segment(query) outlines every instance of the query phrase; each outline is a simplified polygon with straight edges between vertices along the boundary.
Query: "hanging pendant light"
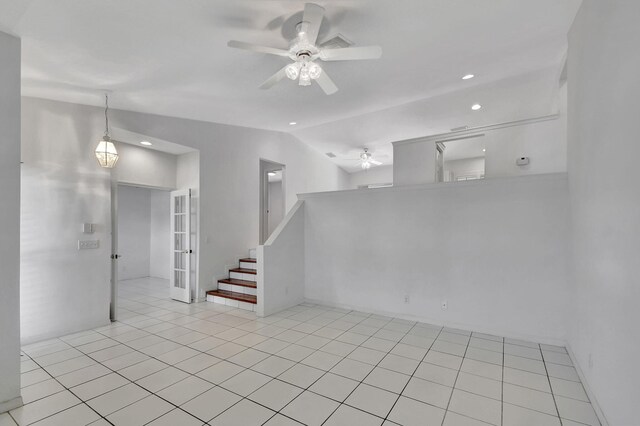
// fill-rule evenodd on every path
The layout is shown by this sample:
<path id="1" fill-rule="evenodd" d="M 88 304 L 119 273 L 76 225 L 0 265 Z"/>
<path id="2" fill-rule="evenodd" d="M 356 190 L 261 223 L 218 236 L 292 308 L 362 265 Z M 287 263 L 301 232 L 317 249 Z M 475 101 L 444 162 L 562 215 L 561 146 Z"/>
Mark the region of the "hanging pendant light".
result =
<path id="1" fill-rule="evenodd" d="M 117 162 L 119 157 L 115 146 L 111 140 L 109 133 L 108 110 L 108 95 L 105 93 L 105 134 L 99 142 L 95 152 L 97 160 L 100 166 L 104 168 L 113 168 Z"/>

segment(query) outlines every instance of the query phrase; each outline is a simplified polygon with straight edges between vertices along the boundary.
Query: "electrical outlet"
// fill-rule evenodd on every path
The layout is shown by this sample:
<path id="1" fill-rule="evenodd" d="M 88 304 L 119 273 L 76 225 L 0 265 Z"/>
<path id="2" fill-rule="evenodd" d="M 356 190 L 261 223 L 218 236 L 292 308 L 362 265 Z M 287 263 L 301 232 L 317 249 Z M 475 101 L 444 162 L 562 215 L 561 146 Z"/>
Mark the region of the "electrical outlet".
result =
<path id="1" fill-rule="evenodd" d="M 443 300 L 441 303 L 441 308 L 442 310 L 446 310 L 448 309 L 448 305 L 446 300 Z"/>
<path id="2" fill-rule="evenodd" d="M 78 250 L 97 249 L 99 248 L 99 240 L 78 240 Z"/>
<path id="3" fill-rule="evenodd" d="M 410 304 L 410 297 L 409 295 L 405 295 L 404 299 L 404 303 L 408 304 L 409 302 Z"/>

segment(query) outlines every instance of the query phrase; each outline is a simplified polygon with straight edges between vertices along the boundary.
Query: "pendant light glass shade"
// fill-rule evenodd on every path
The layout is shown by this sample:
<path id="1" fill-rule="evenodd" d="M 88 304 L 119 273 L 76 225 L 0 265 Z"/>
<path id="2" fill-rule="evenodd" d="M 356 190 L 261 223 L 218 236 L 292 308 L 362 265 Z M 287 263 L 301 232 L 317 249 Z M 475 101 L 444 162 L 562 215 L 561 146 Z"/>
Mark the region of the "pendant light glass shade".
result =
<path id="1" fill-rule="evenodd" d="M 96 157 L 98 162 L 101 167 L 106 168 L 113 168 L 117 162 L 119 157 L 115 146 L 108 136 L 104 136 L 99 142 L 95 152 Z"/>
<path id="2" fill-rule="evenodd" d="M 100 166 L 104 168 L 113 168 L 117 162 L 119 157 L 116 148 L 109 135 L 108 108 L 108 95 L 105 95 L 105 134 L 99 142 L 95 152 L 96 158 Z"/>

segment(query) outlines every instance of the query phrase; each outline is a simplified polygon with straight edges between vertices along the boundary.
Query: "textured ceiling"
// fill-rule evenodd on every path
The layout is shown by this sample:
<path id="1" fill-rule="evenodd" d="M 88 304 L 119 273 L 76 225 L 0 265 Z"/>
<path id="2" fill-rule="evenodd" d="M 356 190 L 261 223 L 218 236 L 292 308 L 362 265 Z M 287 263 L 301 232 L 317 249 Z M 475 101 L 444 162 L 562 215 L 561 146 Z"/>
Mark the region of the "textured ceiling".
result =
<path id="1" fill-rule="evenodd" d="M 257 87 L 287 61 L 283 58 L 229 49 L 225 42 L 233 39 L 285 48 L 300 17 L 304 2 L 252 0 L 109 0 L 1 0 L 0 5 L 0 29 L 23 37 L 23 94 L 99 106 L 103 89 L 113 91 L 110 104 L 115 108 L 289 132 L 323 153 L 333 151 L 340 155 L 334 161 L 350 171 L 349 163 L 341 162 L 341 156 L 351 155 L 367 145 L 391 162 L 389 141 L 419 136 L 461 125 L 488 124 L 553 110 L 555 86 L 566 46 L 566 35 L 581 0 L 376 0 L 320 1 L 327 11 L 319 39 L 340 33 L 358 45 L 378 44 L 384 49 L 381 60 L 326 63 L 324 67 L 341 91 L 326 97 L 316 85 L 302 88 L 287 80 L 265 92 Z M 478 114 L 471 115 L 468 107 L 475 101 L 485 106 Z M 466 73 L 476 73 L 476 78 L 465 82 L 459 78 Z M 289 121 L 296 121 L 299 125 L 290 128 Z"/>

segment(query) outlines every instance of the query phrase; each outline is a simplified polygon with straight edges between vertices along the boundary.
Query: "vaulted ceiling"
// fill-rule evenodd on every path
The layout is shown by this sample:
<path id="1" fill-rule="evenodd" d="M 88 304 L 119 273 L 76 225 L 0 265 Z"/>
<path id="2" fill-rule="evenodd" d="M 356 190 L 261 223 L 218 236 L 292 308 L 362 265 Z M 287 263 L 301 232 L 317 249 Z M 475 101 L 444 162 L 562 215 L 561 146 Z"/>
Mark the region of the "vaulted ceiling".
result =
<path id="1" fill-rule="evenodd" d="M 286 48 L 305 3 L 298 1 L 230 0 L 53 0 L 0 0 L 0 29 L 23 37 L 23 95 L 101 106 L 103 90 L 113 91 L 110 102 L 115 108 L 289 132 L 323 153 L 331 151 L 339 155 L 334 161 L 351 172 L 358 167 L 343 159 L 352 157 L 365 145 L 390 162 L 390 141 L 445 131 L 453 127 L 487 124 L 552 113 L 556 105 L 558 78 L 566 48 L 566 36 L 581 0 L 348 0 L 316 1 L 327 9 L 320 33 L 320 41 L 339 33 L 357 45 L 381 45 L 383 58 L 373 61 L 334 62 L 322 64 L 340 89 L 335 95 L 325 96 L 317 85 L 302 88 L 287 79 L 268 91 L 257 89 L 262 82 L 286 63 L 285 58 L 234 50 L 225 45 L 231 39 Z M 482 111 L 472 112 L 469 108 L 475 101 L 483 105 Z M 477 77 L 464 81 L 460 78 L 470 72 Z"/>

